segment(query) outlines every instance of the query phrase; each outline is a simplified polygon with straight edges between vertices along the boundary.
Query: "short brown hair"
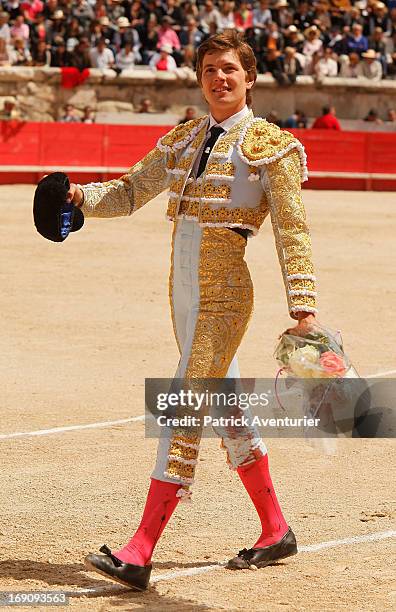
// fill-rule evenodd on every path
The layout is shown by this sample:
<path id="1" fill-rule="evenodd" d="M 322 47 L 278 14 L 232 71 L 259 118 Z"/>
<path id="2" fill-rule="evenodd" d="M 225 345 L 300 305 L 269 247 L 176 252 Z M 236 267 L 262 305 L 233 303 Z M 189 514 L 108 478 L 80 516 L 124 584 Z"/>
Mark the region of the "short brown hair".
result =
<path id="1" fill-rule="evenodd" d="M 203 63 L 204 56 L 208 53 L 219 51 L 235 50 L 243 68 L 247 74 L 249 81 L 256 81 L 257 77 L 257 62 L 253 50 L 250 46 L 244 39 L 242 35 L 233 30 L 227 30 L 222 33 L 211 36 L 200 45 L 197 53 L 196 72 L 198 83 L 201 84 Z M 246 96 L 246 104 L 251 107 L 252 101 L 251 91 L 247 89 Z"/>

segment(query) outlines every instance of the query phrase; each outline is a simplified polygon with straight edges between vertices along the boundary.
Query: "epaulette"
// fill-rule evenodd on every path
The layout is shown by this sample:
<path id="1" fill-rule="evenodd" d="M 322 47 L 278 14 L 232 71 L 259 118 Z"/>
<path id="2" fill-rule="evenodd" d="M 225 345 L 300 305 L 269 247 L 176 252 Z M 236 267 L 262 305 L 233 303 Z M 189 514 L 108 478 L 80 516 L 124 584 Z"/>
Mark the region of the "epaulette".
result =
<path id="1" fill-rule="evenodd" d="M 195 137 L 203 126 L 208 117 L 206 115 L 197 119 L 191 120 L 183 124 L 178 125 L 165 135 L 158 140 L 157 148 L 164 152 L 171 152 L 177 149 L 181 149 L 191 142 Z"/>
<path id="2" fill-rule="evenodd" d="M 297 149 L 300 157 L 301 171 L 302 182 L 308 179 L 307 175 L 306 156 L 303 145 L 290 132 L 281 130 L 277 125 L 268 122 L 262 118 L 254 118 L 244 129 L 240 137 L 238 147 L 238 153 L 242 160 L 250 165 L 257 166 L 272 163 L 283 157 L 292 149 Z"/>

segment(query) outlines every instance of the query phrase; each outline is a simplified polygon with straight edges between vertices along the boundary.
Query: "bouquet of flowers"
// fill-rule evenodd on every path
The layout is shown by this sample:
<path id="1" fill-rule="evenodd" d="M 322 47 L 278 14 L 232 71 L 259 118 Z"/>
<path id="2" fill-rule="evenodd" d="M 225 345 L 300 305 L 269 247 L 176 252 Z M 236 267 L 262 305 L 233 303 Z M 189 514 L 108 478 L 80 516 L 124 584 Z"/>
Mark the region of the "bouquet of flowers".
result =
<path id="1" fill-rule="evenodd" d="M 303 395 L 303 409 L 306 416 L 320 419 L 320 429 L 310 430 L 309 437 L 315 436 L 330 437 L 337 435 L 338 424 L 342 422 L 344 430 L 350 434 L 352 426 L 353 384 L 345 384 L 344 378 L 359 378 L 356 372 L 344 350 L 340 331 L 335 332 L 316 323 L 304 337 L 286 333 L 282 334 L 274 355 L 280 367 L 277 376 L 275 386 L 276 395 L 280 406 L 284 409 L 277 392 L 277 381 L 280 374 L 284 373 L 288 377 L 286 387 L 298 385 Z"/>
<path id="2" fill-rule="evenodd" d="M 351 363 L 344 352 L 340 332 L 334 332 L 317 325 L 304 337 L 284 333 L 281 337 L 280 341 L 275 351 L 275 356 L 282 370 L 291 376 L 302 378 L 335 378 L 344 377 L 351 367 Z"/>

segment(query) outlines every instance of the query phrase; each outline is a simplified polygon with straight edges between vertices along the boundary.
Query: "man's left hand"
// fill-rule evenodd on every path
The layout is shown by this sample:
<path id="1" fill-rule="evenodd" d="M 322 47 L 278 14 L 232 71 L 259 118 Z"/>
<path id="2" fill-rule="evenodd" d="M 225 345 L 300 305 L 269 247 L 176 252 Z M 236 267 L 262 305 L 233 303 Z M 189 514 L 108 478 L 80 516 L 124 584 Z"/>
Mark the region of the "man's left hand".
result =
<path id="1" fill-rule="evenodd" d="M 304 336 L 311 331 L 316 327 L 316 322 L 315 315 L 311 313 L 299 312 L 297 316 L 298 316 L 298 322 L 296 326 L 287 329 L 284 333 L 288 333 L 297 336 Z"/>

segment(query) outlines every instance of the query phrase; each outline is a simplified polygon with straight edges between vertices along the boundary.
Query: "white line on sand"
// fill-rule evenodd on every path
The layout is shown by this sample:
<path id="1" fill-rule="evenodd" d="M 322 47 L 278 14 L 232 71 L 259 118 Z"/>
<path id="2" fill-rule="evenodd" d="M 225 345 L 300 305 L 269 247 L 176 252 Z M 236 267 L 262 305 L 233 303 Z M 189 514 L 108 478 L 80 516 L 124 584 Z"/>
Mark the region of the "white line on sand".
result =
<path id="1" fill-rule="evenodd" d="M 359 535 L 337 540 L 332 540 L 310 545 L 299 546 L 299 553 L 313 553 L 325 549 L 341 546 L 345 546 L 367 542 L 373 542 L 396 537 L 396 530 L 388 530 L 390 531 L 379 532 L 363 535 Z M 151 578 L 151 584 L 158 582 L 171 580 L 219 570 L 224 568 L 226 561 L 210 565 L 194 567 L 189 568 L 156 575 Z M 106 592 L 110 595 L 125 591 L 127 588 L 109 583 L 109 586 L 103 586 L 64 592 L 68 597 L 80 597 L 86 595 L 94 595 L 102 592 Z"/>
<path id="2" fill-rule="evenodd" d="M 364 378 L 378 378 L 385 377 L 391 375 L 396 374 L 396 370 L 388 370 L 390 371 L 385 371 L 370 375 L 368 375 Z"/>
<path id="3" fill-rule="evenodd" d="M 133 422 L 145 420 L 145 415 L 141 415 L 124 419 L 86 424 L 52 428 L 53 429 L 38 430 L 27 432 L 19 432 L 8 434 L 0 434 L 0 440 L 23 437 L 30 436 L 38 436 L 54 434 L 85 429 L 109 427 L 116 425 L 121 425 Z"/>
<path id="4" fill-rule="evenodd" d="M 97 428 L 110 427 L 114 425 L 121 425 L 133 422 L 144 420 L 145 415 L 139 415 L 139 416 L 118 420 L 92 423 L 88 424 L 70 426 L 51 428 L 52 429 L 37 430 L 25 432 L 19 432 L 7 434 L 0 434 L 0 440 L 4 440 L 24 437 L 48 435 L 62 433 L 72 431 Z M 365 378 L 377 378 L 384 377 L 388 375 L 396 374 L 396 370 L 389 370 L 370 375 L 366 375 Z M 284 394 L 290 393 L 289 391 Z"/>

